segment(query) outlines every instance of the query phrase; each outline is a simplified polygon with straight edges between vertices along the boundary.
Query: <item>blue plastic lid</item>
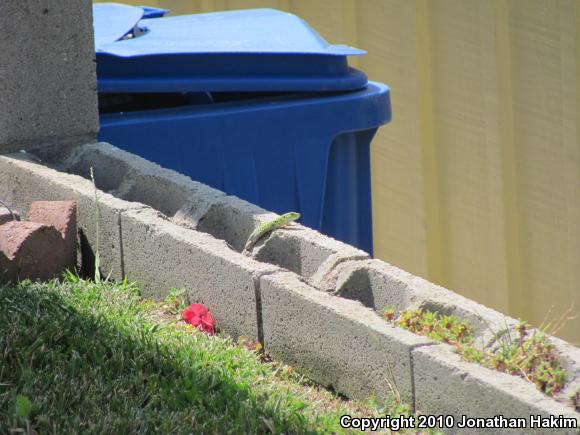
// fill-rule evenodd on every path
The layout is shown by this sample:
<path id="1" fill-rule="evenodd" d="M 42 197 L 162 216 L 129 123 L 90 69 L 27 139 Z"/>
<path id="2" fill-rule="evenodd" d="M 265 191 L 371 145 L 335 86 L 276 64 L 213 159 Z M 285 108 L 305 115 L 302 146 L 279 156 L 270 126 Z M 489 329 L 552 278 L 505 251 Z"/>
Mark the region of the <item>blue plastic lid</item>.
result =
<path id="1" fill-rule="evenodd" d="M 336 91 L 360 89 L 366 85 L 367 79 L 363 73 L 348 67 L 347 56 L 366 54 L 363 50 L 341 45 L 330 45 L 302 20 L 294 15 L 270 9 L 245 10 L 149 19 L 143 19 L 143 8 L 112 4 L 94 4 L 95 38 L 99 92 L 235 91 Z M 123 37 L 129 34 L 137 35 L 128 39 Z"/>
<path id="2" fill-rule="evenodd" d="M 143 13 L 143 18 L 154 18 L 163 17 L 170 10 L 159 8 L 149 7 L 145 6 L 141 6 L 139 7 L 143 9 L 144 15 Z"/>
<path id="3" fill-rule="evenodd" d="M 95 48 L 98 53 L 100 47 L 119 40 L 133 30 L 144 14 L 144 8 L 136 7 L 113 3 L 93 4 L 93 23 L 95 35 Z"/>

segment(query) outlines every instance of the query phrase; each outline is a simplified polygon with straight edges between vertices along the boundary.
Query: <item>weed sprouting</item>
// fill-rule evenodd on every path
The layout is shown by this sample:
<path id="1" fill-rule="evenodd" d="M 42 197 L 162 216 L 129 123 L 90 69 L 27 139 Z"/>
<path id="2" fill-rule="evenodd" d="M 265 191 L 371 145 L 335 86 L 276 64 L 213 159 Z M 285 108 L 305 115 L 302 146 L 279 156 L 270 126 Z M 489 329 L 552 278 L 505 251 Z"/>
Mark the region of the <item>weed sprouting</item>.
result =
<path id="1" fill-rule="evenodd" d="M 552 396 L 563 388 L 566 380 L 566 375 L 555 353 L 554 346 L 549 342 L 545 333 L 540 330 L 531 330 L 527 323 L 520 321 L 516 329 L 518 336 L 514 339 L 503 340 L 499 334 L 495 334 L 497 346 L 482 348 L 476 346 L 472 328 L 467 321 L 459 319 L 452 315 L 447 316 L 434 312 L 417 309 L 403 310 L 397 315 L 395 310 L 389 306 L 380 312 L 385 319 L 411 332 L 453 345 L 464 360 L 476 363 L 495 370 L 513 375 L 519 376 L 535 384 L 537 388 L 548 396 Z"/>
<path id="2" fill-rule="evenodd" d="M 397 325 L 418 334 L 427 336 L 435 340 L 458 345 L 469 343 L 473 340 L 470 326 L 466 321 L 457 319 L 453 314 L 449 316 L 419 309 L 401 311 L 395 321 Z M 383 316 L 388 319 L 387 315 L 394 319 L 396 315 L 390 312 Z"/>
<path id="3" fill-rule="evenodd" d="M 186 308 L 189 303 L 189 300 L 186 289 L 182 288 L 173 288 L 169 290 L 169 291 L 167 296 L 165 300 L 165 304 L 164 308 L 170 313 L 176 315 L 180 315 L 182 311 Z"/>
<path id="4" fill-rule="evenodd" d="M 90 169 L 90 177 L 93 185 L 94 193 L 94 198 L 96 218 L 96 237 L 94 259 L 94 279 L 97 283 L 101 281 L 100 268 L 99 244 L 99 240 L 100 234 L 99 235 L 100 216 L 100 205 L 98 193 L 98 189 L 97 189 L 92 166 L 91 165 Z"/>

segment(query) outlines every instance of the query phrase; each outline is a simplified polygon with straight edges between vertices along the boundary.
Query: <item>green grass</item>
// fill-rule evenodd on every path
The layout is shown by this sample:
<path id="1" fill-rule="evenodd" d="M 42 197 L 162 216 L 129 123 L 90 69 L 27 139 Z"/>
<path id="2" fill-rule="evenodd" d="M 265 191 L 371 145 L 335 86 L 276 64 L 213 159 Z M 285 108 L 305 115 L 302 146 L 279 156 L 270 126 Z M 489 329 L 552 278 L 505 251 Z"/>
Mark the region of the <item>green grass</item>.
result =
<path id="1" fill-rule="evenodd" d="M 546 335 L 542 330 L 529 331 L 529 326 L 524 322 L 520 322 L 517 329 L 517 337 L 512 339 L 509 334 L 496 338 L 494 346 L 483 349 L 476 346 L 471 327 L 467 321 L 433 312 L 416 309 L 403 310 L 398 315 L 393 308 L 389 307 L 382 311 L 382 315 L 389 321 L 412 332 L 429 337 L 437 341 L 445 342 L 455 346 L 457 352 L 467 361 L 477 363 L 491 369 L 521 377 L 534 384 L 537 388 L 548 396 L 552 396 L 563 388 L 566 380 L 566 376 L 556 355 L 554 346 L 548 342 Z"/>
<path id="2" fill-rule="evenodd" d="M 406 411 L 396 400 L 380 406 L 372 402 L 362 404 L 345 400 L 304 380 L 288 367 L 267 361 L 246 342 L 236 343 L 222 335 L 210 337 L 175 319 L 175 315 L 155 303 L 141 299 L 136 288 L 128 284 L 115 285 L 105 282 L 94 283 L 69 277 L 69 281 L 44 284 L 21 283 L 15 286 L 0 286 L 0 433 L 12 431 L 36 433 L 340 433 L 339 417 L 344 414 L 356 416 L 378 416 Z"/>

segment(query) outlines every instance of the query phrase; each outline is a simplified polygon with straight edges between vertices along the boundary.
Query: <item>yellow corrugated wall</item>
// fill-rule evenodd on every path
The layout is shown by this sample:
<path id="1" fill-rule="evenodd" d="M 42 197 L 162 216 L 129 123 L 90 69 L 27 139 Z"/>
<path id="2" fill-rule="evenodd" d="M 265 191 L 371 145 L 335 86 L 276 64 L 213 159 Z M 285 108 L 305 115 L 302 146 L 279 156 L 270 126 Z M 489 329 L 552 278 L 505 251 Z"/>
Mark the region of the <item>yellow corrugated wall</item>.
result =
<path id="1" fill-rule="evenodd" d="M 175 14 L 259 7 L 271 7 L 299 14 L 332 43 L 346 43 L 368 50 L 368 55 L 353 62 L 375 80 L 390 84 L 392 91 L 393 122 L 381 129 L 372 145 L 374 237 L 377 257 L 441 284 L 485 304 L 536 324 L 580 311 L 580 0 L 171 0 L 152 0 L 146 4 L 168 8 Z M 576 343 L 580 342 L 580 318 L 568 321 L 558 335 Z M 141 5 L 144 0 L 128 2 Z"/>

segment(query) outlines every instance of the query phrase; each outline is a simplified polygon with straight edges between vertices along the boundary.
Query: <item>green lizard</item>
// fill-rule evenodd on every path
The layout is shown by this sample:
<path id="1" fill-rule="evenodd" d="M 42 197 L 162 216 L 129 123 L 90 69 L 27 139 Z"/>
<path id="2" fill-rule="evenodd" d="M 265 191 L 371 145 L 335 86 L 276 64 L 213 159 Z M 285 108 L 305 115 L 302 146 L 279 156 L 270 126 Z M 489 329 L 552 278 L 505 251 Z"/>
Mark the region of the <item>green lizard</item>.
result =
<path id="1" fill-rule="evenodd" d="M 284 214 L 273 220 L 260 225 L 255 229 L 249 237 L 245 245 L 244 251 L 250 251 L 257 241 L 265 235 L 300 218 L 300 213 L 294 212 L 291 212 Z"/>

